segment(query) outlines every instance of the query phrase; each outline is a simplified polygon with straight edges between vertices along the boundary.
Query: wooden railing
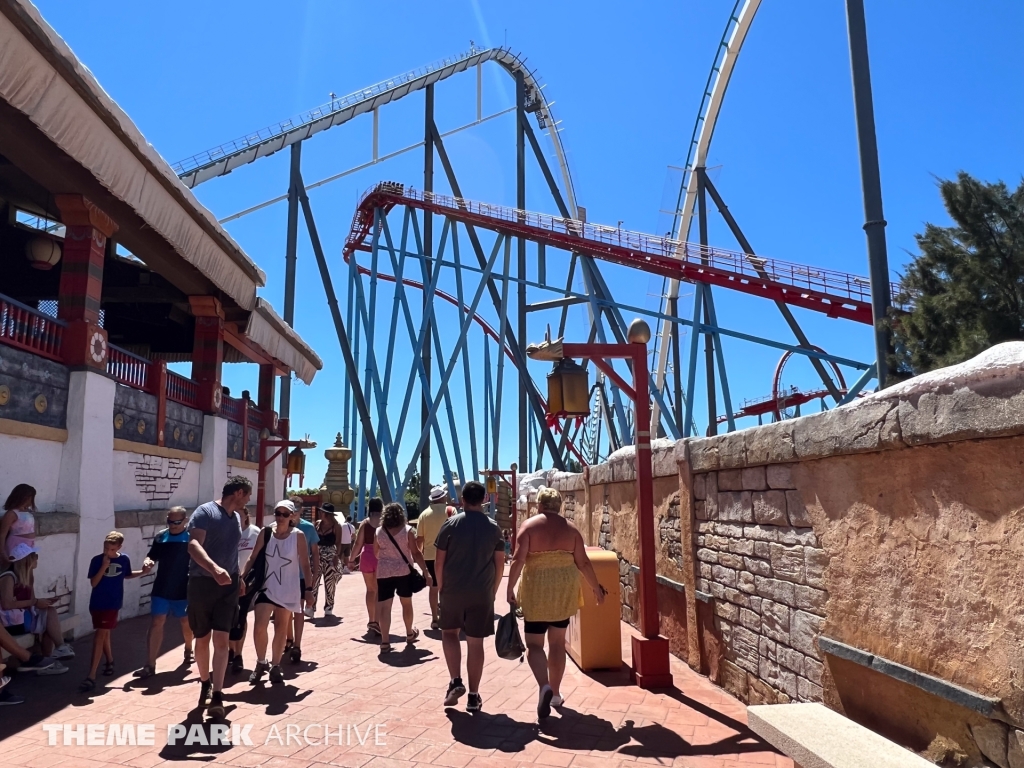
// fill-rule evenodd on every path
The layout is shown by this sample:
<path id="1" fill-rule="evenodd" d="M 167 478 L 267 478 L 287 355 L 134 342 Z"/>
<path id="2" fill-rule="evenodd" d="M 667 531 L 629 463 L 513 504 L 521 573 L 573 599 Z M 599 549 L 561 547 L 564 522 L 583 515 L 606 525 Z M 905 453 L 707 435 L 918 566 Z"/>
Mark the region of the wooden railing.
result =
<path id="1" fill-rule="evenodd" d="M 147 391 L 151 390 L 150 376 L 151 362 L 144 358 L 114 345 L 108 344 L 107 364 L 106 369 L 108 374 L 120 383 L 133 388 Z"/>
<path id="2" fill-rule="evenodd" d="M 168 399 L 183 405 L 201 410 L 199 400 L 199 383 L 175 373 L 168 371 L 166 393 Z"/>
<path id="3" fill-rule="evenodd" d="M 62 336 L 65 324 L 61 321 L 0 294 L 0 343 L 18 348 L 58 362 L 62 361 L 61 348 Z"/>

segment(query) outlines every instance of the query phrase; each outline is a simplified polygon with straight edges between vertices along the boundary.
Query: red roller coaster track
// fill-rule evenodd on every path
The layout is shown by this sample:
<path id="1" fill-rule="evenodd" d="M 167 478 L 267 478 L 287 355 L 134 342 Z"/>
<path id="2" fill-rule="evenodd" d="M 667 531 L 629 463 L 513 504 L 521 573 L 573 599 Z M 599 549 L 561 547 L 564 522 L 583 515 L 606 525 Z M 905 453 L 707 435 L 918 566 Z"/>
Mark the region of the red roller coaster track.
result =
<path id="1" fill-rule="evenodd" d="M 870 282 L 865 278 L 845 273 L 693 244 L 656 236 L 415 190 L 393 182 L 380 182 L 364 194 L 357 209 L 345 247 L 346 256 L 357 250 L 369 250 L 366 242 L 373 225 L 374 209 L 401 205 L 447 216 L 460 222 L 527 238 L 533 241 L 670 278 L 719 286 L 823 313 L 827 316 L 871 324 Z M 893 302 L 896 306 L 896 287 L 892 286 Z"/>

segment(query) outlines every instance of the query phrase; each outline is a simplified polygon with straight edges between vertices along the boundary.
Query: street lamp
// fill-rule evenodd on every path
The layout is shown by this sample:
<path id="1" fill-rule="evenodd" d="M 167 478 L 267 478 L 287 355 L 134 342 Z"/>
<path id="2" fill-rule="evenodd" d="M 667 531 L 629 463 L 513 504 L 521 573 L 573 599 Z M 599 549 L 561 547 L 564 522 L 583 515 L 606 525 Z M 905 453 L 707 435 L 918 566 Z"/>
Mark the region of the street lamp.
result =
<path id="1" fill-rule="evenodd" d="M 571 411 L 565 397 L 566 391 L 576 392 L 578 386 L 572 358 L 588 358 L 635 403 L 635 420 L 637 503 L 640 557 L 640 625 L 642 637 L 632 637 L 632 675 L 640 687 L 646 689 L 672 686 L 668 640 L 661 636 L 656 591 L 656 561 L 654 536 L 653 472 L 651 446 L 651 417 L 647 344 L 651 337 L 650 326 L 638 318 L 631 323 L 625 344 L 577 343 L 564 343 L 560 340 L 528 345 L 526 352 L 531 359 L 551 361 L 557 363 L 549 376 L 549 416 L 561 416 L 550 403 L 554 393 L 561 397 L 562 410 L 573 415 L 588 415 L 589 407 L 582 413 Z M 611 359 L 625 359 L 632 362 L 633 382 L 632 388 L 618 374 L 610 363 Z M 590 392 L 584 381 L 583 390 Z"/>
<path id="2" fill-rule="evenodd" d="M 266 470 L 284 452 L 289 448 L 295 449 L 288 455 L 286 469 L 290 472 L 293 468 L 304 472 L 304 456 L 301 449 L 309 450 L 317 447 L 315 442 L 307 438 L 300 440 L 288 440 L 289 420 L 281 419 L 278 427 L 281 437 L 273 439 L 264 439 L 260 440 L 259 461 L 258 466 L 256 524 L 262 528 L 264 515 L 266 480 Z M 272 452 L 268 449 L 277 449 Z"/>

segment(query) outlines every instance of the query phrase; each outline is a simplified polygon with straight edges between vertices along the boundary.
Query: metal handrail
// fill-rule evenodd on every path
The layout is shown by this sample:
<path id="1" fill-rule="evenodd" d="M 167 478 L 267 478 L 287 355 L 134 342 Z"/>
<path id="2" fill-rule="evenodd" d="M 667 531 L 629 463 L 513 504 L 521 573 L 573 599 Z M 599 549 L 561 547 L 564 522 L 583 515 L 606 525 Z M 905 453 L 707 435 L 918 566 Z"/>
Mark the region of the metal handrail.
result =
<path id="1" fill-rule="evenodd" d="M 60 362 L 62 361 L 62 339 L 63 331 L 67 324 L 62 320 L 48 315 L 9 297 L 0 294 L 0 342 Z"/>

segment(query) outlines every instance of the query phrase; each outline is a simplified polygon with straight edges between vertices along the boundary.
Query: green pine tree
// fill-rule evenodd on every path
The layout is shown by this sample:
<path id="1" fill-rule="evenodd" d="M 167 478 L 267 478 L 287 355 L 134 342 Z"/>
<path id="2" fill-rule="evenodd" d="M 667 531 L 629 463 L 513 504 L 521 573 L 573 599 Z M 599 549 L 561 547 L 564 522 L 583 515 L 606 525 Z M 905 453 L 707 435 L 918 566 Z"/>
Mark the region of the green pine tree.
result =
<path id="1" fill-rule="evenodd" d="M 1002 182 L 988 184 L 960 171 L 956 180 L 941 180 L 938 187 L 954 226 L 944 227 L 926 223 L 924 233 L 916 236 L 920 252 L 908 266 L 900 282 L 901 299 L 911 307 L 909 313 L 894 313 L 890 321 L 896 351 L 889 364 L 897 379 L 960 363 L 1001 342 L 1024 339 L 1024 180 L 1013 192 Z"/>

